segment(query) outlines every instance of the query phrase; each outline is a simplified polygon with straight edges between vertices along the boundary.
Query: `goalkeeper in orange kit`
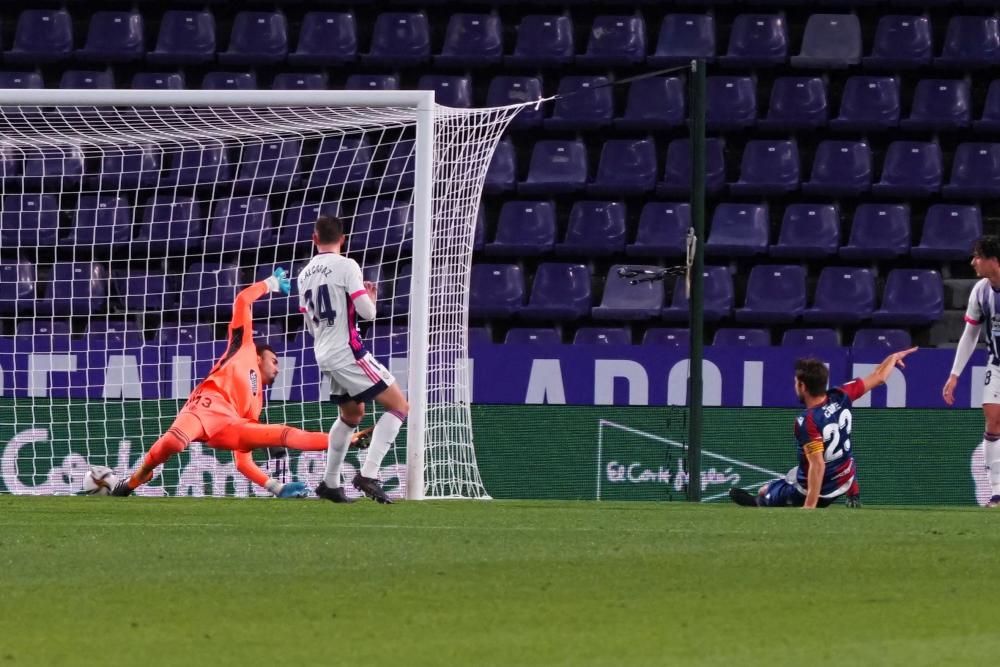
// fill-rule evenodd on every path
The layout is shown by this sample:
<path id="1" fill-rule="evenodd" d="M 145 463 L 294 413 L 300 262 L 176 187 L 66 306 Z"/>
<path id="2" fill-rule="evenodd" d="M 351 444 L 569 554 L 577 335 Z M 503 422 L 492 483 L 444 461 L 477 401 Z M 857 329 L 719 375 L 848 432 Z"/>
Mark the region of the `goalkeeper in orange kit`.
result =
<path id="1" fill-rule="evenodd" d="M 152 478 L 154 469 L 175 454 L 179 454 L 193 441 L 205 442 L 210 447 L 233 450 L 237 469 L 252 481 L 280 497 L 303 497 L 307 492 L 301 481 L 283 484 L 271 478 L 253 462 L 251 451 L 258 448 L 283 447 L 307 451 L 325 451 L 328 447 L 328 434 L 307 431 L 283 424 L 260 424 L 259 419 L 263 404 L 263 388 L 272 384 L 278 373 L 278 357 L 267 343 L 253 343 L 251 303 L 268 292 L 290 293 L 290 281 L 284 269 L 278 268 L 273 275 L 242 290 L 236 297 L 226 350 L 203 381 L 196 387 L 168 430 L 153 445 L 133 475 L 117 484 L 110 495 L 127 496 Z M 355 436 L 355 444 L 364 440 Z"/>

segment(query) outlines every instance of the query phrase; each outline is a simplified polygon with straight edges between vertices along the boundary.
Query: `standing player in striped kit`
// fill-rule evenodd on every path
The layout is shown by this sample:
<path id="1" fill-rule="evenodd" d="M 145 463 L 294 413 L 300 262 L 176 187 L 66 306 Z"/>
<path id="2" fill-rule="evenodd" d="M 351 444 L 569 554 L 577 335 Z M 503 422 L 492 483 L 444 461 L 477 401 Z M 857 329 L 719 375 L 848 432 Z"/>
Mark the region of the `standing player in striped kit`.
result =
<path id="1" fill-rule="evenodd" d="M 357 262 L 340 254 L 345 238 L 340 218 L 322 216 L 316 222 L 313 239 L 318 252 L 298 275 L 298 288 L 305 327 L 313 337 L 316 361 L 319 368 L 331 381 L 331 399 L 339 405 L 339 416 L 329 431 L 327 467 L 324 480 L 316 488 L 316 494 L 334 502 L 350 502 L 341 485 L 341 468 L 354 431 L 364 415 L 366 401 L 374 399 L 386 410 L 375 424 L 368 453 L 360 472 L 352 481 L 352 485 L 374 501 L 387 504 L 391 502 L 379 483 L 378 474 L 382 462 L 407 416 L 409 405 L 391 374 L 364 348 L 357 326 L 357 317 L 371 321 L 376 315 L 376 285 L 364 280 Z"/>
<path id="2" fill-rule="evenodd" d="M 984 332 L 989 353 L 982 398 L 985 426 L 982 444 L 991 492 L 991 497 L 985 507 L 1000 507 L 1000 340 L 1000 316 L 997 301 L 1000 290 L 1000 236 L 986 235 L 977 240 L 973 247 L 971 264 L 979 280 L 972 289 L 965 315 L 965 329 L 957 346 L 951 373 L 943 388 L 943 399 L 949 405 L 954 405 L 954 391 L 958 380 L 978 342 L 980 331 Z"/>

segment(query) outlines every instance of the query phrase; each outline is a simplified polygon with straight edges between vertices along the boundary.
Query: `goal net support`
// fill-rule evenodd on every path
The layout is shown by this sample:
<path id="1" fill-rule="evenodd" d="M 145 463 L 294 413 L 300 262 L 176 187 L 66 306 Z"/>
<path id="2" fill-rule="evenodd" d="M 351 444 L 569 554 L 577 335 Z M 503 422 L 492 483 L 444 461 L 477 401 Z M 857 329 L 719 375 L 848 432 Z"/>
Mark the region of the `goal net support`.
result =
<path id="1" fill-rule="evenodd" d="M 482 189 L 492 154 L 506 126 L 521 107 L 454 109 L 435 105 L 430 91 L 137 91 L 4 90 L 0 118 L 0 445 L 0 493 L 76 493 L 89 465 L 107 465 L 123 475 L 133 469 L 222 352 L 236 292 L 284 265 L 295 276 L 313 254 L 311 232 L 318 214 L 340 215 L 349 234 L 345 252 L 378 287 L 378 315 L 361 333 L 368 349 L 395 373 L 412 404 L 408 422 L 379 474 L 396 497 L 487 497 L 476 463 L 469 409 L 471 395 L 467 332 L 470 263 Z M 280 374 L 268 394 L 264 418 L 326 432 L 337 412 L 314 361 L 311 338 L 303 330 L 294 281 L 291 297 L 265 296 L 254 304 L 255 340 L 269 342 L 279 355 Z M 236 472 L 230 455 L 193 443 L 184 454 L 171 460 L 143 491 L 151 495 L 263 495 Z M 302 454 L 270 451 L 257 461 L 274 475 L 316 483 L 322 474 L 326 452 Z M 345 477 L 364 458 L 349 458 Z"/>

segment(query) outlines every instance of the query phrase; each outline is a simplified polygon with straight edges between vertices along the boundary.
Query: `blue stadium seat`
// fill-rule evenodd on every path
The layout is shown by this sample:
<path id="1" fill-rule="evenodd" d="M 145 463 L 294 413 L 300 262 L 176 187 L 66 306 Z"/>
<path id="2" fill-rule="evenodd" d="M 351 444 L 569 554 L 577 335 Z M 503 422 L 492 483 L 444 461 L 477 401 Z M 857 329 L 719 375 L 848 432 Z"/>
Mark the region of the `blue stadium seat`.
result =
<path id="1" fill-rule="evenodd" d="M 257 79 L 255 73 L 245 72 L 220 72 L 215 71 L 206 73 L 202 81 L 202 89 L 223 90 L 252 90 L 258 88 Z"/>
<path id="2" fill-rule="evenodd" d="M 562 95 L 554 103 L 552 116 L 544 121 L 544 126 L 548 129 L 594 129 L 606 126 L 611 124 L 614 111 L 612 91 L 607 77 L 599 76 L 565 76 L 560 80 L 557 95 Z"/>
<path id="3" fill-rule="evenodd" d="M 292 205 L 284 210 L 283 220 L 279 231 L 278 242 L 279 246 L 291 247 L 296 246 L 311 249 L 312 243 L 312 236 L 317 218 L 322 215 L 340 217 L 339 207 L 333 203 L 327 203 L 305 202 Z"/>
<path id="4" fill-rule="evenodd" d="M 691 183 L 691 153 L 690 140 L 685 138 L 671 140 L 667 148 L 663 178 L 657 185 L 657 193 L 666 196 L 686 195 L 690 193 Z M 724 138 L 707 138 L 705 146 L 705 163 L 706 167 L 705 182 L 706 193 L 715 194 L 723 190 L 725 183 Z"/>
<path id="5" fill-rule="evenodd" d="M 983 233 L 982 215 L 979 207 L 971 205 L 935 204 L 928 208 L 923 225 L 920 244 L 911 249 L 910 254 L 916 259 L 938 261 L 954 261 L 967 260 L 973 244 Z"/>
<path id="6" fill-rule="evenodd" d="M 484 252 L 490 255 L 519 257 L 524 256 L 532 256 L 550 253 L 554 249 L 556 236 L 556 211 L 552 202 L 544 201 L 518 201 L 505 201 L 499 215 L 494 242 L 485 245 Z"/>
<path id="7" fill-rule="evenodd" d="M 33 263 L 23 260 L 3 261 L 0 265 L 0 315 L 10 316 L 34 312 L 37 293 L 37 283 L 36 268 Z"/>
<path id="8" fill-rule="evenodd" d="M 84 47 L 75 51 L 74 60 L 86 62 L 131 62 L 143 60 L 145 54 L 144 24 L 142 16 L 136 11 L 97 11 L 92 14 Z"/>
<path id="9" fill-rule="evenodd" d="M 654 53 L 647 58 L 647 64 L 658 67 L 685 64 L 689 63 L 692 59 L 704 59 L 709 62 L 713 62 L 717 54 L 716 47 L 715 22 L 713 14 L 666 14 L 663 19 Z"/>
<path id="10" fill-rule="evenodd" d="M 690 333 L 688 329 L 680 328 L 673 328 L 658 327 L 647 329 L 643 337 L 642 345 L 675 347 L 686 349 L 690 344 Z"/>
<path id="11" fill-rule="evenodd" d="M 487 327 L 469 327 L 468 332 L 468 342 L 470 347 L 476 347 L 483 344 L 492 344 L 492 335 Z M 408 334 L 408 329 L 405 327 L 400 327 L 402 333 Z"/>
<path id="12" fill-rule="evenodd" d="M 495 317 L 509 317 L 518 313 L 524 305 L 525 285 L 521 267 L 511 264 L 474 264 L 471 271 L 469 293 L 470 316 L 474 318 Z"/>
<path id="13" fill-rule="evenodd" d="M 190 197 L 158 194 L 137 207 L 138 229 L 133 241 L 133 253 L 141 253 L 150 256 L 161 256 L 165 253 L 181 253 L 186 256 L 197 253 L 203 247 L 205 232 L 205 221 L 201 204 Z"/>
<path id="14" fill-rule="evenodd" d="M 30 64 L 58 62 L 69 58 L 73 51 L 73 34 L 72 19 L 65 9 L 27 9 L 22 11 L 18 17 L 12 48 L 4 53 L 4 58 L 7 63 L 18 64 Z"/>
<path id="15" fill-rule="evenodd" d="M 288 190 L 299 183 L 298 165 L 303 143 L 299 140 L 274 140 L 261 144 L 255 143 L 244 146 L 242 156 L 239 163 L 235 186 L 239 192 L 279 191 Z"/>
<path id="16" fill-rule="evenodd" d="M 855 334 L 852 344 L 852 349 L 878 349 L 887 352 L 893 352 L 909 348 L 912 344 L 909 331 L 898 329 L 859 329 Z"/>
<path id="17" fill-rule="evenodd" d="M 900 126 L 906 129 L 925 130 L 944 130 L 968 127 L 971 123 L 971 91 L 969 82 L 965 80 L 933 79 L 925 79 L 918 82 L 915 91 L 910 115 L 901 121 Z"/>
<path id="18" fill-rule="evenodd" d="M 935 142 L 896 141 L 891 143 L 887 149 L 880 181 L 872 186 L 872 194 L 904 197 L 925 197 L 939 192 L 943 178 L 943 166 L 940 145 Z"/>
<path id="19" fill-rule="evenodd" d="M 996 16 L 950 16 L 941 55 L 934 59 L 934 64 L 939 67 L 968 69 L 994 67 L 1000 63 L 1000 25 Z"/>
<path id="20" fill-rule="evenodd" d="M 476 67 L 500 64 L 503 57 L 503 31 L 500 19 L 496 14 L 456 13 L 450 16 L 447 27 L 441 53 L 434 58 L 435 65 L 443 66 Z"/>
<path id="21" fill-rule="evenodd" d="M 356 192 L 362 189 L 369 172 L 373 154 L 371 146 L 363 136 L 339 136 L 335 135 L 322 138 L 306 187 L 307 190 L 333 188 L 348 192 Z"/>
<path id="22" fill-rule="evenodd" d="M 481 203 L 477 212 L 477 216 L 474 233 L 473 244 L 473 252 L 478 253 L 484 251 L 486 243 L 485 239 L 486 235 L 486 229 L 485 212 Z"/>
<path id="23" fill-rule="evenodd" d="M 591 273 L 589 268 L 583 264 L 561 263 L 543 263 L 538 266 L 533 281 L 529 302 L 520 312 L 520 318 L 531 320 L 574 320 L 589 316 L 592 304 L 591 287 Z"/>
<path id="24" fill-rule="evenodd" d="M 422 75 L 417 84 L 417 90 L 435 90 L 435 103 L 445 106 L 457 108 L 468 108 L 472 106 L 472 84 L 469 76 L 437 75 Z"/>
<path id="25" fill-rule="evenodd" d="M 184 274 L 182 283 L 181 308 L 189 318 L 196 318 L 205 323 L 213 323 L 220 319 L 228 320 L 232 314 L 232 305 L 241 287 L 239 269 L 236 265 L 198 262 L 192 265 L 188 272 Z"/>
<path id="26" fill-rule="evenodd" d="M 767 329 L 751 328 L 721 328 L 716 331 L 711 345 L 725 347 L 765 347 L 771 345 L 771 338 L 770 333 Z"/>
<path id="27" fill-rule="evenodd" d="M 67 148 L 43 147 L 35 149 L 23 149 L 23 173 L 22 182 L 25 190 L 38 190 L 44 187 L 60 189 L 71 188 L 79 184 L 82 177 L 84 165 L 84 154 L 79 148 L 65 147 Z"/>
<path id="28" fill-rule="evenodd" d="M 228 50 L 218 53 L 218 62 L 224 65 L 267 65 L 281 63 L 287 58 L 289 48 L 287 20 L 281 11 L 242 11 L 237 13 L 233 21 Z"/>
<path id="29" fill-rule="evenodd" d="M 768 248 L 769 226 L 769 213 L 767 204 L 720 203 L 716 207 L 712 218 L 711 227 L 705 247 L 706 254 L 716 256 L 752 256 L 766 253 Z"/>
<path id="30" fill-rule="evenodd" d="M 372 34 L 370 53 L 362 56 L 362 61 L 371 64 L 402 67 L 415 66 L 429 62 L 431 54 L 430 41 L 430 30 L 426 14 L 420 12 L 385 12 L 378 15 Z"/>
<path id="31" fill-rule="evenodd" d="M 933 44 L 930 20 L 925 16 L 899 15 L 883 15 L 878 21 L 872 47 L 871 55 L 864 57 L 862 61 L 865 67 L 880 69 L 912 69 L 928 65 L 931 61 Z"/>
<path id="32" fill-rule="evenodd" d="M 803 312 L 804 322 L 828 324 L 852 324 L 868 319 L 873 311 L 876 297 L 874 275 L 870 269 L 851 267 L 823 267 L 814 294 L 813 306 Z"/>
<path id="33" fill-rule="evenodd" d="M 839 208 L 834 204 L 816 204 L 794 203 L 788 205 L 785 209 L 777 243 L 769 248 L 769 252 L 772 257 L 790 258 L 815 258 L 835 256 L 839 247 L 841 221 Z"/>
<path id="34" fill-rule="evenodd" d="M 160 313 L 177 309 L 180 302 L 179 286 L 173 276 L 166 275 L 162 272 L 128 271 L 112 271 L 113 281 L 117 293 L 128 313 Z"/>
<path id="35" fill-rule="evenodd" d="M 646 25 L 641 15 L 600 15 L 595 18 L 591 28 L 585 53 L 576 57 L 578 63 L 601 66 L 625 66 L 643 63 L 646 56 Z"/>
<path id="36" fill-rule="evenodd" d="M 898 78 L 886 76 L 853 76 L 847 80 L 842 95 L 839 115 L 829 123 L 832 128 L 838 130 L 862 131 L 879 130 L 895 127 L 899 124 L 900 114 L 900 91 Z"/>
<path id="37" fill-rule="evenodd" d="M 767 116 L 758 122 L 758 126 L 764 129 L 800 128 L 804 129 L 821 127 L 827 124 L 829 115 L 826 85 L 822 78 L 816 77 L 781 77 L 775 80 L 772 88 Z"/>
<path id="38" fill-rule="evenodd" d="M 686 237 L 691 225 L 691 215 L 690 204 L 677 202 L 647 202 L 643 207 L 639 219 L 637 233 L 635 242 L 627 245 L 625 251 L 626 255 L 633 257 L 677 257 L 686 255 Z"/>
<path id="39" fill-rule="evenodd" d="M 538 77 L 530 76 L 499 76 L 492 79 L 488 87 L 486 102 L 487 106 L 503 106 L 541 99 L 543 95 L 541 81 Z M 542 126 L 545 104 L 536 107 L 526 107 L 521 109 L 511 122 L 510 128 L 515 129 L 535 128 Z"/>
<path id="40" fill-rule="evenodd" d="M 133 75 L 131 87 L 135 89 L 181 90 L 185 88 L 185 82 L 184 75 L 178 72 L 170 73 L 157 73 L 139 72 Z"/>
<path id="41" fill-rule="evenodd" d="M 872 323 L 882 326 L 927 326 L 940 319 L 943 311 L 943 284 L 939 272 L 932 270 L 892 269 L 888 275 L 882 296 L 881 307 L 872 314 Z"/>
<path id="42" fill-rule="evenodd" d="M 1000 143 L 986 143 L 971 142 L 959 144 L 954 153 L 950 182 L 941 189 L 945 197 L 960 198 L 970 198 L 993 197 L 1000 195 Z"/>
<path id="43" fill-rule="evenodd" d="M 397 90 L 400 88 L 399 77 L 393 74 L 386 75 L 370 74 L 350 74 L 347 79 L 344 86 L 344 90 Z"/>
<path id="44" fill-rule="evenodd" d="M 626 235 L 626 213 L 624 204 L 619 202 L 597 201 L 575 201 L 571 209 L 564 240 L 555 246 L 556 255 L 594 257 L 621 254 L 624 250 Z"/>
<path id="45" fill-rule="evenodd" d="M 18 323 L 15 331 L 16 335 L 15 344 L 18 350 L 35 352 L 48 351 L 69 352 L 71 347 L 71 332 L 70 323 L 65 320 L 32 319 Z"/>
<path id="46" fill-rule="evenodd" d="M 719 62 L 728 66 L 742 67 L 769 66 L 786 63 L 788 55 L 788 35 L 784 16 L 779 14 L 740 14 L 735 17 L 730 32 L 727 54 L 719 58 Z"/>
<path id="47" fill-rule="evenodd" d="M 132 232 L 133 210 L 127 199 L 119 196 L 86 194 L 80 197 L 79 202 L 75 208 L 73 226 L 66 241 L 74 247 L 91 247 L 105 254 L 114 246 L 127 247 L 131 243 Z"/>
<path id="48" fill-rule="evenodd" d="M 289 64 L 294 66 L 307 65 L 323 66 L 350 63 L 357 59 L 358 41 L 356 23 L 352 12 L 329 12 L 313 11 L 305 14 L 302 20 L 296 50 L 288 55 L 287 60 Z"/>
<path id="49" fill-rule="evenodd" d="M 45 87 L 41 75 L 37 72 L 0 72 L 0 88 L 25 89 L 37 89 Z"/>
<path id="50" fill-rule="evenodd" d="M 59 87 L 63 89 L 110 89 L 115 87 L 114 78 L 110 70 L 100 71 L 72 70 L 65 70 L 61 76 Z"/>
<path id="51" fill-rule="evenodd" d="M 304 73 L 282 72 L 275 75 L 271 86 L 273 90 L 325 90 L 329 88 L 329 83 L 328 76 L 324 73 Z"/>
<path id="52" fill-rule="evenodd" d="M 623 196 L 651 193 L 655 189 L 658 171 L 655 143 L 650 139 L 609 139 L 603 144 L 595 180 L 586 189 L 591 194 L 603 196 Z"/>
<path id="53" fill-rule="evenodd" d="M 729 186 L 730 191 L 735 194 L 780 194 L 797 190 L 800 183 L 800 173 L 798 143 L 794 140 L 777 140 L 755 139 L 747 142 L 742 157 L 740 173 L 740 179 Z"/>
<path id="54" fill-rule="evenodd" d="M 574 56 L 574 39 L 572 21 L 567 15 L 524 15 L 517 29 L 517 40 L 513 54 L 505 57 L 505 62 L 510 65 L 527 66 L 548 66 L 572 63 Z"/>
<path id="55" fill-rule="evenodd" d="M 358 204 L 351 231 L 352 237 L 359 241 L 364 240 L 363 246 L 369 253 L 380 256 L 388 256 L 412 247 L 412 208 L 409 202 L 400 198 L 378 197 L 370 197 L 361 200 Z"/>
<path id="56" fill-rule="evenodd" d="M 561 337 L 559 331 L 551 327 L 534 328 L 522 327 L 508 329 L 505 339 L 505 344 L 561 344 Z"/>
<path id="57" fill-rule="evenodd" d="M 733 311 L 734 299 L 734 289 L 732 277 L 727 267 L 723 266 L 706 266 L 703 272 L 703 316 L 706 321 L 715 321 L 730 317 Z M 671 304 L 663 309 L 661 316 L 665 321 L 674 322 L 685 322 L 689 320 L 689 303 L 684 276 L 679 276 L 673 286 Z"/>
<path id="58" fill-rule="evenodd" d="M 810 180 L 802 184 L 803 193 L 812 194 L 841 196 L 848 195 L 856 195 L 870 190 L 872 178 L 872 159 L 870 147 L 865 141 L 849 141 L 827 140 L 820 142 L 816 150 Z"/>
<path id="59" fill-rule="evenodd" d="M 706 126 L 711 130 L 727 130 L 751 127 L 757 122 L 757 98 L 755 81 L 750 76 L 707 76 Z"/>
<path id="60" fill-rule="evenodd" d="M 683 126 L 686 121 L 685 114 L 685 84 L 681 78 L 674 76 L 645 78 L 632 82 L 629 86 L 624 115 L 614 120 L 615 127 L 631 130 L 656 130 Z"/>
<path id="61" fill-rule="evenodd" d="M 8 249 L 12 245 L 22 248 L 31 248 L 56 245 L 59 225 L 60 208 L 58 198 L 50 194 L 12 194 L 3 196 L 0 211 L 0 235 L 3 239 L 3 246 Z"/>
<path id="62" fill-rule="evenodd" d="M 487 172 L 483 191 L 488 194 L 495 194 L 514 190 L 517 185 L 516 154 L 513 142 L 508 138 L 504 138 L 497 145 Z"/>
<path id="63" fill-rule="evenodd" d="M 274 244 L 274 230 L 266 196 L 224 198 L 216 202 L 208 228 L 204 249 L 209 252 L 237 252 L 243 249 L 255 249 Z"/>
<path id="64" fill-rule="evenodd" d="M 995 79 L 990 82 L 988 89 L 981 118 L 973 122 L 974 128 L 979 131 L 987 131 L 994 132 L 1000 130 L 1000 79 Z"/>
<path id="65" fill-rule="evenodd" d="M 195 148 L 188 148 L 168 153 L 162 176 L 164 185 L 174 185 L 185 186 L 198 185 L 213 186 L 225 181 L 231 181 L 233 177 L 233 168 L 226 152 L 220 145 Z"/>
<path id="66" fill-rule="evenodd" d="M 156 49 L 145 56 L 148 62 L 156 64 L 196 64 L 214 61 L 216 52 L 216 29 L 214 17 L 208 10 L 167 10 L 161 20 Z"/>
<path id="67" fill-rule="evenodd" d="M 588 179 L 588 164 L 585 144 L 580 140 L 540 140 L 534 146 L 526 180 L 518 184 L 518 191 L 525 194 L 552 194 L 578 192 L 584 188 Z"/>
<path id="68" fill-rule="evenodd" d="M 373 166 L 379 166 L 382 170 L 381 176 L 377 173 L 366 185 L 368 189 L 380 192 L 390 192 L 398 190 L 412 190 L 414 186 L 414 179 L 416 167 L 415 139 L 401 139 L 394 142 L 382 143 L 376 150 Z"/>
<path id="69" fill-rule="evenodd" d="M 839 337 L 836 330 L 827 328 L 809 328 L 807 329 L 792 329 L 786 330 L 782 337 L 781 345 L 793 347 L 840 347 Z"/>
<path id="70" fill-rule="evenodd" d="M 860 63 L 862 54 L 862 34 L 860 21 L 856 14 L 816 14 L 809 15 L 805 25 L 800 54 L 791 58 L 791 63 L 794 67 L 827 69 L 844 68 Z"/>
<path id="71" fill-rule="evenodd" d="M 849 242 L 840 249 L 840 256 L 847 259 L 893 259 L 908 254 L 910 245 L 910 209 L 908 204 L 883 204 L 863 203 L 856 208 L 850 234 Z"/>
<path id="72" fill-rule="evenodd" d="M 626 329 L 620 328 L 592 327 L 582 327 L 577 330 L 572 344 L 576 345 L 583 344 L 614 345 L 631 345 L 631 334 Z"/>
<path id="73" fill-rule="evenodd" d="M 803 266 L 793 265 L 756 265 L 751 270 L 746 291 L 745 307 L 735 310 L 735 318 L 738 322 L 761 323 L 787 323 L 796 320 L 802 313 L 806 305 L 806 274 Z"/>
<path id="74" fill-rule="evenodd" d="M 599 320 L 626 320 L 633 321 L 659 318 L 664 304 L 664 281 L 647 281 L 632 285 L 628 279 L 620 276 L 617 271 L 622 266 L 615 264 L 609 269 L 606 279 L 601 304 L 592 309 L 592 318 Z"/>
<path id="75" fill-rule="evenodd" d="M 60 262 L 53 265 L 52 282 L 46 285 L 46 294 L 36 302 L 35 314 L 46 316 L 87 316 L 105 311 L 108 292 L 108 277 L 107 268 L 102 263 L 74 262 Z"/>

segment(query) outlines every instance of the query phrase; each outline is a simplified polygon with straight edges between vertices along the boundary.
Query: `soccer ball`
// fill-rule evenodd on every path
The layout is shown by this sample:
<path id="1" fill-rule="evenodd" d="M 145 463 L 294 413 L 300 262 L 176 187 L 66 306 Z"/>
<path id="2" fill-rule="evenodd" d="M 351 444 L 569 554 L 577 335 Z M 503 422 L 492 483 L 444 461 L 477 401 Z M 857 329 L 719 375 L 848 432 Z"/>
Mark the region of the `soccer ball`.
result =
<path id="1" fill-rule="evenodd" d="M 118 478 L 112 469 L 104 466 L 94 466 L 86 473 L 83 481 L 82 490 L 85 495 L 108 495 L 118 482 Z"/>

